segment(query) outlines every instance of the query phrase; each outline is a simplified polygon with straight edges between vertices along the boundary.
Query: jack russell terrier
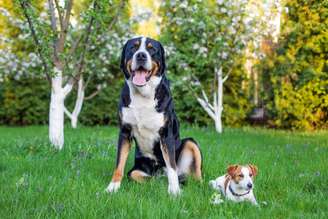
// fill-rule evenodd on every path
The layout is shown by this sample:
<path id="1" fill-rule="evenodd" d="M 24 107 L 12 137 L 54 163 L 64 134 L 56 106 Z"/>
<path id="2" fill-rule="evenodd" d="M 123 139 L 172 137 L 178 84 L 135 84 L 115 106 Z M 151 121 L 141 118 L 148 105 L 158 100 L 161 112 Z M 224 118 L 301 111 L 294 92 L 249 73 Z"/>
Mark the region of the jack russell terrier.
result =
<path id="1" fill-rule="evenodd" d="M 258 205 L 253 192 L 254 185 L 253 183 L 253 179 L 257 174 L 258 170 L 256 166 L 250 164 L 245 166 L 239 165 L 230 165 L 227 169 L 227 174 L 219 177 L 209 182 L 210 186 L 219 191 L 229 200 L 236 202 L 249 201 L 254 205 Z"/>

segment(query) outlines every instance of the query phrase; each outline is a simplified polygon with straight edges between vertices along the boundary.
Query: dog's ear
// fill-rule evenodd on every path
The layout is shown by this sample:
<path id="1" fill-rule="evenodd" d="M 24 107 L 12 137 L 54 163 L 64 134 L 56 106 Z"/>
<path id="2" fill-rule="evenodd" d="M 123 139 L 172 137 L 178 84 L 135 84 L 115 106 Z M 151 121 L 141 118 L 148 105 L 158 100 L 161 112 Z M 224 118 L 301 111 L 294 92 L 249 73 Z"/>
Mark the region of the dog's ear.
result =
<path id="1" fill-rule="evenodd" d="M 159 43 L 160 47 L 160 54 L 161 58 L 160 56 L 161 60 L 160 69 L 159 71 L 161 75 L 165 73 L 166 68 L 165 55 L 165 51 L 161 43 Z"/>
<path id="2" fill-rule="evenodd" d="M 250 164 L 248 164 L 248 166 L 253 176 L 256 176 L 258 172 L 258 170 L 257 166 Z"/>
<path id="3" fill-rule="evenodd" d="M 229 165 L 227 169 L 228 176 L 229 174 L 232 178 L 234 176 L 236 169 L 237 171 L 238 165 Z"/>
<path id="4" fill-rule="evenodd" d="M 121 59 L 120 66 L 121 69 L 124 73 L 127 79 L 128 77 L 129 79 L 129 74 L 126 68 L 125 57 L 126 59 L 125 55 L 128 42 L 128 40 L 123 47 L 121 55 Z"/>

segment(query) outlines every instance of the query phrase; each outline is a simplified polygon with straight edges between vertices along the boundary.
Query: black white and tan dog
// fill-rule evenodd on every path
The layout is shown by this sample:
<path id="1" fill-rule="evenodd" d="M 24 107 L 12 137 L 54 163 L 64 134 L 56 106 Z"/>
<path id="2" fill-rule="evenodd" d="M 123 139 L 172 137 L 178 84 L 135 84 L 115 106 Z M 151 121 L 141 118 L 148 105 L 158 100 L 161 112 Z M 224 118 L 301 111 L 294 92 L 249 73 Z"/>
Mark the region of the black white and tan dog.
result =
<path id="1" fill-rule="evenodd" d="M 121 59 L 121 68 L 125 77 L 125 82 L 121 94 L 119 108 L 119 120 L 120 128 L 118 144 L 116 167 L 111 181 L 106 190 L 108 192 L 116 192 L 120 187 L 128 154 L 131 149 L 132 141 L 136 143 L 135 158 L 135 162 L 133 167 L 128 173 L 130 179 L 140 182 L 158 173 L 161 169 L 165 169 L 168 179 L 168 192 L 173 195 L 178 195 L 180 192 L 179 179 L 183 179 L 188 175 L 193 175 L 196 179 L 201 180 L 201 169 L 202 161 L 200 149 L 197 144 L 192 138 L 188 138 L 180 140 L 179 131 L 179 123 L 175 113 L 173 101 L 168 80 L 165 74 L 166 70 L 164 50 L 160 42 L 146 37 L 137 37 L 127 41 L 123 49 Z"/>

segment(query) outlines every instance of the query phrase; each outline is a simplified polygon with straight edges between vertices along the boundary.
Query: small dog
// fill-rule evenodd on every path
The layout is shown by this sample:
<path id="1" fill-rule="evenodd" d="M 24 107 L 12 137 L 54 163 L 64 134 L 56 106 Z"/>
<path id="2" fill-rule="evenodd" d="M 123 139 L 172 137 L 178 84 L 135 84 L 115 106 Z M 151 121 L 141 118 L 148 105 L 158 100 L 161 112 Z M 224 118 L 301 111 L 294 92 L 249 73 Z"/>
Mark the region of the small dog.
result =
<path id="1" fill-rule="evenodd" d="M 214 180 L 212 180 L 208 183 L 215 189 L 218 190 L 228 199 L 235 202 L 250 201 L 253 205 L 258 205 L 253 192 L 254 185 L 253 183 L 253 179 L 257 174 L 258 170 L 256 166 L 250 164 L 245 166 L 239 165 L 230 165 L 227 169 L 227 174 L 219 177 Z"/>

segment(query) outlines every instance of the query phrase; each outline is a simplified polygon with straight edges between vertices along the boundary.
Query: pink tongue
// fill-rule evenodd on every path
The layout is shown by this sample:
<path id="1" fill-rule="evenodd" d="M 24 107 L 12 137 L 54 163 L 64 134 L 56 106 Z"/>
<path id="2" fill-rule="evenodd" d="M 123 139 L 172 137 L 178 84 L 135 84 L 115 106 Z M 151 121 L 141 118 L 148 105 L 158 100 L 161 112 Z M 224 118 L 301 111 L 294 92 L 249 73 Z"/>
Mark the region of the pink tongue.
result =
<path id="1" fill-rule="evenodd" d="M 138 86 L 142 86 L 146 84 L 146 79 L 147 73 L 144 71 L 136 71 L 135 75 L 134 76 L 132 81 L 133 83 L 134 84 Z"/>

